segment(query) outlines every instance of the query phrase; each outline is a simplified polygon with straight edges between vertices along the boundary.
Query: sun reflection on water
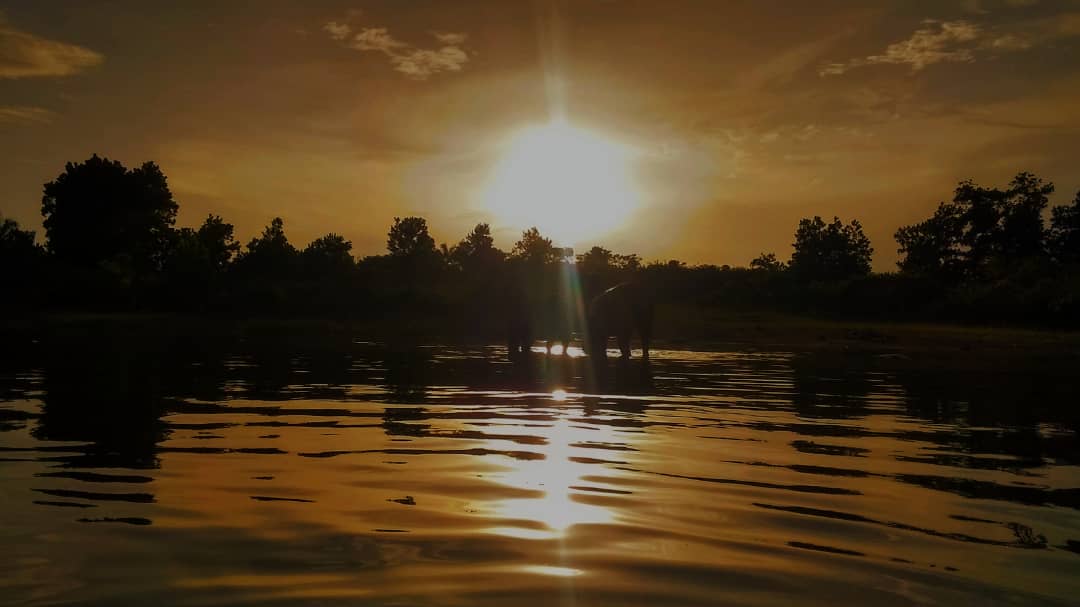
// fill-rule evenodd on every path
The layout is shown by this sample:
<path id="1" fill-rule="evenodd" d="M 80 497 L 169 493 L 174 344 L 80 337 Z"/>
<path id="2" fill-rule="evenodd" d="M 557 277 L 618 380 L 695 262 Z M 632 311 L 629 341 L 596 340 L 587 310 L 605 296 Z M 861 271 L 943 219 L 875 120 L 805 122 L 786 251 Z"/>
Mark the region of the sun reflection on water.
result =
<path id="1" fill-rule="evenodd" d="M 571 346 L 566 348 L 561 344 L 553 344 L 550 353 L 553 356 L 567 356 L 571 358 L 580 358 L 586 356 L 586 354 L 583 348 L 579 346 Z M 538 354 L 546 354 L 547 350 L 545 346 L 540 345 L 531 347 L 531 351 Z"/>
<path id="2" fill-rule="evenodd" d="M 583 571 L 576 569 L 565 567 L 531 565 L 522 567 L 521 571 L 542 575 L 558 577 L 572 577 L 581 575 Z"/>
<path id="3" fill-rule="evenodd" d="M 584 483 L 583 476 L 596 473 L 594 465 L 573 460 L 575 456 L 586 456 L 588 449 L 579 445 L 601 442 L 609 443 L 620 442 L 616 429 L 599 426 L 586 426 L 571 422 L 571 417 L 581 412 L 560 411 L 559 416 L 548 428 L 534 428 L 547 438 L 543 460 L 515 460 L 512 469 L 499 475 L 495 480 L 512 487 L 540 490 L 543 496 L 535 498 L 511 498 L 502 501 L 494 508 L 503 520 L 520 521 L 520 525 L 508 527 L 504 525 L 488 529 L 492 533 L 528 539 L 562 539 L 573 525 L 610 523 L 616 515 L 608 508 L 575 499 L 575 487 Z M 554 400 L 565 402 L 569 396 L 564 390 L 557 390 L 551 394 Z"/>

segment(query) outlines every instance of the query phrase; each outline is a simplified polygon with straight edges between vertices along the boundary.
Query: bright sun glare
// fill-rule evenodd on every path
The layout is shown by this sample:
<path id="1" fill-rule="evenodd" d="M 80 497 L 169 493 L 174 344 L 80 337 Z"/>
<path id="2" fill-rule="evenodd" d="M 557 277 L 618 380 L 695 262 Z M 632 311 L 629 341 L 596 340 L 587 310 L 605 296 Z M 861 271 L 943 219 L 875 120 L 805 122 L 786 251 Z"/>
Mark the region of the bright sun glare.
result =
<path id="1" fill-rule="evenodd" d="M 630 148 L 573 126 L 565 121 L 557 120 L 544 125 L 527 128 L 513 138 L 496 166 L 484 197 L 485 208 L 494 215 L 496 222 L 522 229 L 535 226 L 545 235 L 554 239 L 557 245 L 586 244 L 582 241 L 601 236 L 623 225 L 640 203 L 640 196 L 631 174 L 632 153 Z"/>

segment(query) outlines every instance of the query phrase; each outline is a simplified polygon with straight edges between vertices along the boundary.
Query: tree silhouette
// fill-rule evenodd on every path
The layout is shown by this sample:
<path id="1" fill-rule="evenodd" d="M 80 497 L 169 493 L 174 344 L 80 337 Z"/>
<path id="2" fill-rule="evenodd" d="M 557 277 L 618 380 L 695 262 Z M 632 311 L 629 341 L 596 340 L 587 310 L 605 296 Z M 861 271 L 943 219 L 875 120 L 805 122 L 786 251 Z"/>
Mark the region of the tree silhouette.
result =
<path id="1" fill-rule="evenodd" d="M 923 222 L 899 228 L 895 234 L 895 238 L 899 245 L 898 252 L 901 256 L 898 265 L 901 271 L 907 274 L 928 276 L 938 278 L 954 278 L 962 275 L 965 268 L 965 257 L 961 242 L 964 234 L 964 220 L 961 207 L 953 203 L 941 203 L 933 216 Z"/>
<path id="2" fill-rule="evenodd" d="M 643 265 L 640 257 L 594 246 L 577 258 L 577 264 L 563 263 L 567 254 L 534 227 L 524 231 L 509 255 L 495 247 L 489 224 L 477 224 L 457 245 L 436 247 L 424 217 L 395 218 L 387 236 L 387 253 L 353 261 L 351 242 L 334 232 L 314 240 L 301 253 L 289 241 L 279 217 L 241 251 L 232 225 L 210 214 L 199 227 L 174 228 L 178 207 L 158 166 L 148 162 L 134 169 L 96 155 L 81 163 L 68 163 L 61 174 L 44 186 L 45 247 L 35 244 L 34 234 L 0 217 L 0 267 L 4 285 L 17 296 L 0 299 L 1 305 L 38 309 L 165 309 L 236 314 L 288 313 L 375 317 L 415 329 L 424 325 L 488 336 L 512 326 L 524 327 L 523 335 L 560 339 L 580 324 L 567 302 L 590 301 L 606 288 L 628 281 L 646 285 L 674 309 L 687 305 L 867 318 L 1077 325 L 1080 321 L 1080 192 L 1069 205 L 1050 209 L 1048 230 L 1043 218 L 1054 186 L 1029 173 L 1018 173 L 1005 188 L 985 188 L 967 180 L 924 221 L 897 229 L 900 273 L 870 275 L 872 248 L 858 221 L 804 219 L 798 225 L 791 262 L 786 265 L 771 253 L 762 253 L 745 268 L 655 260 Z"/>
<path id="3" fill-rule="evenodd" d="M 636 254 L 615 254 L 612 259 L 612 265 L 619 270 L 626 271 L 635 271 L 641 268 L 641 258 Z"/>
<path id="4" fill-rule="evenodd" d="M 801 220 L 796 231 L 794 249 L 789 268 L 795 275 L 805 279 L 826 281 L 847 279 L 867 275 L 871 272 L 871 259 L 873 250 L 857 219 L 845 226 L 837 216 L 828 225 L 819 215 L 813 218 Z"/>
<path id="5" fill-rule="evenodd" d="M 247 245 L 247 250 L 240 255 L 237 261 L 238 267 L 242 272 L 250 276 L 270 278 L 285 278 L 293 274 L 298 253 L 294 246 L 289 242 L 284 231 L 283 220 L 279 217 L 275 217 L 259 237 L 253 238 Z"/>
<path id="6" fill-rule="evenodd" d="M 762 253 L 750 262 L 749 267 L 752 269 L 773 272 L 778 272 L 782 271 L 786 268 L 786 264 L 778 259 L 774 253 Z"/>
<path id="7" fill-rule="evenodd" d="M 510 255 L 512 259 L 518 260 L 530 265 L 542 265 L 555 262 L 561 258 L 560 250 L 553 246 L 552 240 L 542 236 L 536 226 L 523 231 L 521 238 L 515 244 Z"/>
<path id="8" fill-rule="evenodd" d="M 37 255 L 37 246 L 35 242 L 35 232 L 20 229 L 17 221 L 9 218 L 0 218 L 0 260 L 4 261 L 5 265 L 9 263 L 13 264 L 22 259 Z"/>
<path id="9" fill-rule="evenodd" d="M 168 295 L 167 299 L 174 307 L 179 306 L 186 309 L 206 307 L 221 288 L 226 271 L 240 247 L 233 237 L 234 227 L 218 216 L 209 215 L 199 229 L 183 228 L 176 230 L 171 248 L 163 269 L 165 283 L 164 290 Z"/>
<path id="10" fill-rule="evenodd" d="M 1045 251 L 1044 241 L 1045 233 L 1043 214 L 1048 205 L 1049 197 L 1055 189 L 1053 184 L 1042 180 L 1031 173 L 1021 172 L 1010 182 L 1000 209 L 1001 216 L 996 253 L 1004 259 L 1018 259 L 1042 256 Z"/>
<path id="11" fill-rule="evenodd" d="M 254 238 L 247 244 L 246 249 L 236 260 L 234 274 L 238 295 L 236 304 L 243 308 L 253 310 L 278 311 L 290 307 L 289 287 L 291 282 L 297 277 L 299 268 L 299 254 L 296 249 L 288 240 L 284 230 L 283 220 L 279 217 L 275 217 L 259 237 Z"/>
<path id="12" fill-rule="evenodd" d="M 216 272 L 224 271 L 240 250 L 240 244 L 234 238 L 234 225 L 226 222 L 219 216 L 210 214 L 194 235 L 196 239 L 204 251 L 210 266 Z"/>
<path id="13" fill-rule="evenodd" d="M 920 223 L 900 228 L 895 234 L 901 258 L 898 264 L 902 272 L 946 278 L 972 278 L 998 272 L 1025 259 L 1043 257 L 1046 247 L 1046 233 L 1042 216 L 1048 204 L 1048 197 L 1054 190 L 1054 186 L 1029 173 L 1020 172 L 1005 189 L 982 187 L 969 180 L 958 184 L 952 202 L 941 202 L 932 217 Z"/>
<path id="14" fill-rule="evenodd" d="M 1051 229 L 1048 237 L 1050 250 L 1054 258 L 1061 263 L 1074 264 L 1080 262 L 1080 191 L 1078 191 L 1072 203 L 1067 206 L 1059 206 L 1052 209 Z"/>
<path id="15" fill-rule="evenodd" d="M 352 243 L 341 236 L 334 233 L 330 233 L 315 240 L 307 246 L 301 254 L 305 271 L 317 276 L 334 275 L 340 275 L 354 268 L 355 263 L 351 253 Z"/>
<path id="16" fill-rule="evenodd" d="M 453 264 L 469 273 L 488 271 L 492 270 L 505 259 L 505 253 L 494 246 L 490 226 L 486 223 L 479 223 L 456 245 L 449 250 L 448 257 Z"/>
<path id="17" fill-rule="evenodd" d="M 425 257 L 437 255 L 434 239 L 430 236 L 426 220 L 420 217 L 409 217 L 401 218 L 395 217 L 394 222 L 388 233 L 387 249 L 392 256 L 403 257 Z"/>
<path id="18" fill-rule="evenodd" d="M 167 253 L 178 208 L 168 187 L 166 177 L 155 163 L 147 162 L 135 169 L 128 170 L 121 163 L 94 155 L 83 163 L 68 163 L 63 173 L 45 185 L 42 203 L 47 249 L 58 259 L 75 265 L 88 266 L 109 263 L 121 271 L 137 276 L 159 268 Z"/>
<path id="19" fill-rule="evenodd" d="M 600 246 L 594 246 L 584 253 L 579 255 L 577 259 L 577 263 L 581 272 L 592 274 L 600 274 L 609 271 L 613 266 L 612 262 L 615 255 L 609 250 Z"/>
<path id="20" fill-rule="evenodd" d="M 5 290 L 6 296 L 0 299 L 0 307 L 28 307 L 36 304 L 37 294 L 33 288 L 40 272 L 44 255 L 43 249 L 35 243 L 35 232 L 21 229 L 14 219 L 0 217 L 0 282 Z"/>

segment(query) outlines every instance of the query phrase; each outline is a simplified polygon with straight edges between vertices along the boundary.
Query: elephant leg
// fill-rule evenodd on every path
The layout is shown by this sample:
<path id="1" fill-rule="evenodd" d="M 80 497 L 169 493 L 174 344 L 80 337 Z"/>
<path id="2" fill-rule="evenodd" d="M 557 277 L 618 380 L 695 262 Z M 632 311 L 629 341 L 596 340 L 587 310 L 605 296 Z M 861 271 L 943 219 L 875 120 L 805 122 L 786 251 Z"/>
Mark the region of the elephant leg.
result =
<path id="1" fill-rule="evenodd" d="M 631 358 L 631 342 L 629 333 L 621 333 L 618 337 L 618 343 L 622 358 L 627 359 Z"/>
<path id="2" fill-rule="evenodd" d="M 605 337 L 593 337 L 589 343 L 589 356 L 603 359 L 606 358 L 607 338 Z"/>
<path id="3" fill-rule="evenodd" d="M 653 311 L 651 304 L 646 304 L 639 309 L 636 313 L 636 322 L 642 345 L 643 359 L 647 361 L 649 359 Z"/>

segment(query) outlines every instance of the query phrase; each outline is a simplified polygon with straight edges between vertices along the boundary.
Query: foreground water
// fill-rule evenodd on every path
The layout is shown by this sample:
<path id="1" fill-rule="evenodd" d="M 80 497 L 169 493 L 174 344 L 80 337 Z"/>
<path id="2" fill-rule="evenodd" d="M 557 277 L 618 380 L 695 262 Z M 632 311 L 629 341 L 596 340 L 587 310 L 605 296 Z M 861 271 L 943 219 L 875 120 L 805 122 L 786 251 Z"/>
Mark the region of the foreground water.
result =
<path id="1" fill-rule="evenodd" d="M 1080 593 L 1080 445 L 1076 410 L 1080 389 L 1072 377 L 1023 370 L 977 373 L 921 368 L 917 360 L 871 355 L 658 351 L 650 365 L 614 363 L 595 381 L 587 381 L 586 358 L 534 355 L 527 363 L 510 365 L 499 348 L 425 347 L 393 350 L 358 342 L 335 348 L 113 349 L 89 346 L 7 361 L 0 376 L 0 592 L 4 604 L 577 605 L 850 604 L 1071 604 Z"/>

